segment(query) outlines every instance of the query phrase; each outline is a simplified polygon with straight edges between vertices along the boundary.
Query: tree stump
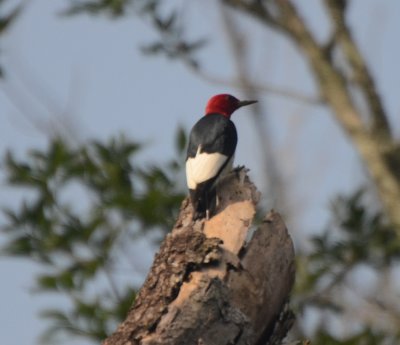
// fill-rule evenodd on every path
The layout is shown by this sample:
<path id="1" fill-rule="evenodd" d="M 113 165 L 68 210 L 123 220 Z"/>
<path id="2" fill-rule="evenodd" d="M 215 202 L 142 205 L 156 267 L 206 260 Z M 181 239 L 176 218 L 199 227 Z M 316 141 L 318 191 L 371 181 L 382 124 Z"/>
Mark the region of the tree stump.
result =
<path id="1" fill-rule="evenodd" d="M 279 214 L 273 211 L 268 214 L 255 231 L 252 227 L 252 222 L 255 216 L 259 193 L 249 179 L 245 170 L 241 169 L 231 173 L 221 182 L 218 188 L 219 200 L 216 213 L 211 219 L 192 222 L 192 208 L 188 199 L 184 200 L 177 222 L 172 232 L 167 235 L 155 257 L 151 270 L 124 322 L 120 325 L 116 332 L 104 341 L 103 345 L 221 345 L 236 344 L 247 345 L 280 344 L 294 321 L 294 317 L 287 305 L 288 297 L 294 281 L 295 272 L 293 243 Z"/>

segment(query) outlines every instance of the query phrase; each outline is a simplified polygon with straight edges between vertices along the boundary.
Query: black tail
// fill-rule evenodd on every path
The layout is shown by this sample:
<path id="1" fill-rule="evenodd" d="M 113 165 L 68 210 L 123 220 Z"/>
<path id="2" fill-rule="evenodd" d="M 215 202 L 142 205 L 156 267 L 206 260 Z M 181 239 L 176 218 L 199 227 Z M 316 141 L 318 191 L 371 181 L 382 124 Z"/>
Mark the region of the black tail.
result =
<path id="1" fill-rule="evenodd" d="M 195 190 L 190 190 L 190 196 L 194 211 L 193 212 L 193 220 L 201 219 L 206 217 L 208 210 L 209 216 L 214 212 L 216 204 L 216 190 L 214 185 L 213 187 L 213 181 L 206 181 L 206 182 L 199 184 Z"/>

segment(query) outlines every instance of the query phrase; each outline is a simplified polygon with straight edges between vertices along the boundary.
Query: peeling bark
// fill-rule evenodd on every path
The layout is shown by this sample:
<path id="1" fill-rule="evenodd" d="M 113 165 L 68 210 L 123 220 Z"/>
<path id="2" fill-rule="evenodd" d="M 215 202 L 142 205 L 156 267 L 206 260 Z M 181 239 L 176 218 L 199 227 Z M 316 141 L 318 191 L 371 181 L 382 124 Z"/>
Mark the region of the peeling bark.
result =
<path id="1" fill-rule="evenodd" d="M 293 245 L 286 228 L 279 214 L 273 211 L 268 214 L 253 235 L 252 222 L 255 216 L 259 194 L 243 169 L 229 175 L 219 186 L 219 202 L 216 215 L 209 220 L 191 221 L 192 208 L 188 199 L 183 202 L 178 220 L 172 232 L 168 234 L 155 258 L 152 268 L 137 298 L 136 302 L 117 331 L 104 341 L 103 345 L 205 344 L 209 345 L 230 344 L 279 344 L 290 328 L 294 320 L 293 315 L 288 308 L 287 300 L 293 284 L 295 274 Z"/>

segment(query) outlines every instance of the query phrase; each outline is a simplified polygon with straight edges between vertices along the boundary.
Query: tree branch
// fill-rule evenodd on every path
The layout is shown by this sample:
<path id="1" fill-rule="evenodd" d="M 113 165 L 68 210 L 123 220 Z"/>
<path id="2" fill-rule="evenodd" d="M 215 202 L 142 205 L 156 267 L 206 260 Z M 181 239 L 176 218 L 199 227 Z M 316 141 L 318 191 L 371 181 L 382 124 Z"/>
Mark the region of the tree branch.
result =
<path id="1" fill-rule="evenodd" d="M 279 344 L 286 335 L 293 323 L 294 318 L 287 305 L 287 300 L 294 281 L 294 253 L 292 243 L 281 217 L 275 212 L 270 212 L 250 239 L 251 227 L 259 194 L 243 170 L 230 174 L 219 186 L 219 201 L 217 214 L 209 220 L 192 221 L 192 208 L 187 198 L 183 203 L 178 220 L 174 228 L 164 241 L 133 307 L 125 320 L 114 334 L 105 340 L 104 345 L 169 344 L 243 344 L 253 345 L 272 344 Z"/>
<path id="2" fill-rule="evenodd" d="M 355 80 L 364 94 L 366 102 L 368 103 L 373 122 L 371 130 L 376 134 L 388 139 L 391 137 L 389 123 L 380 98 L 377 92 L 375 83 L 362 55 L 359 50 L 353 38 L 350 30 L 345 21 L 345 15 L 344 6 L 341 5 L 341 1 L 335 0 L 324 0 L 329 13 L 335 26 L 335 36 L 353 70 Z"/>
<path id="3" fill-rule="evenodd" d="M 367 168 L 374 183 L 389 221 L 395 228 L 400 238 L 400 213 L 398 209 L 400 202 L 400 182 L 397 178 L 398 174 L 389 164 L 387 157 L 396 147 L 390 138 L 377 135 L 364 126 L 361 116 L 353 102 L 344 77 L 332 63 L 326 53 L 324 48 L 318 45 L 294 6 L 290 0 L 275 0 L 274 3 L 277 7 L 279 14 L 275 16 L 273 26 L 280 30 L 293 40 L 296 45 L 302 50 L 309 63 L 324 98 L 333 111 L 338 121 L 353 142 Z M 265 16 L 261 13 L 254 15 L 254 9 L 247 11 L 267 25 L 271 25 L 271 13 Z M 225 2 L 235 6 L 244 1 L 225 0 Z"/>
<path id="4" fill-rule="evenodd" d="M 253 89 L 259 92 L 265 93 L 277 96 L 282 97 L 309 105 L 316 106 L 320 106 L 325 105 L 325 101 L 321 97 L 304 94 L 299 91 L 291 90 L 272 85 L 258 83 L 252 80 L 252 85 Z M 220 85 L 238 89 L 247 89 L 240 80 L 231 79 L 231 80 L 222 78 L 206 72 L 202 69 L 195 67 L 191 64 L 184 61 L 186 66 L 193 72 L 201 78 L 208 82 Z"/>

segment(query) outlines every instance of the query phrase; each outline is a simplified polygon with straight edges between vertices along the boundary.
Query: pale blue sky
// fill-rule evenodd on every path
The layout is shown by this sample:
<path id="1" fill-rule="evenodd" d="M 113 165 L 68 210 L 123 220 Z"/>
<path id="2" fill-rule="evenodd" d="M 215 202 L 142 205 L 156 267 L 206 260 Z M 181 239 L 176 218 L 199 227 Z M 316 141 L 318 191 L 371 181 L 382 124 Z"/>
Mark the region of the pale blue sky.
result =
<path id="1" fill-rule="evenodd" d="M 208 83 L 192 73 L 180 63 L 160 57 L 143 56 L 138 49 L 140 45 L 151 42 L 156 36 L 146 21 L 136 18 L 117 20 L 81 16 L 61 19 L 57 14 L 66 2 L 42 0 L 29 2 L 24 12 L 1 43 L 1 61 L 8 75 L 7 80 L 0 82 L 0 133 L 1 153 L 8 147 L 21 155 L 30 147 L 44 148 L 47 141 L 45 131 L 34 126 L 27 116 L 33 116 L 40 123 L 51 124 L 62 130 L 69 129 L 79 141 L 91 138 L 108 138 L 121 132 L 135 139 L 150 144 L 141 158 L 147 161 L 161 160 L 173 156 L 175 131 L 179 123 L 188 128 L 201 116 L 207 99 L 215 93 L 231 92 L 241 98 L 240 91 Z M 268 113 L 273 132 L 274 149 L 284 157 L 283 168 L 288 185 L 293 194 L 291 202 L 296 211 L 298 229 L 291 229 L 298 239 L 304 231 L 308 233 L 322 228 L 326 221 L 328 203 L 336 193 L 349 191 L 359 181 L 362 174 L 355 154 L 328 112 L 318 107 L 312 107 L 285 99 L 265 95 L 260 100 Z M 381 93 L 385 95 L 385 104 L 392 118 L 397 120 L 400 115 L 400 101 L 398 95 L 400 76 L 396 67 L 400 58 L 400 49 L 397 41 L 400 30 L 400 1 L 353 0 L 354 6 L 349 19 L 355 23 L 356 35 L 376 74 Z M 0 273 L 2 284 L 0 319 L 0 345 L 31 345 L 45 327 L 36 315 L 41 308 L 65 303 L 61 298 L 31 295 L 32 277 L 38 267 L 24 261 L 0 259 Z M 297 54 L 286 42 L 247 18 L 242 21 L 242 30 L 252 32 L 251 77 L 258 82 L 286 86 L 310 95 L 313 91 L 306 67 Z M 191 1 L 186 2 L 184 12 L 192 17 L 190 35 L 212 37 L 209 47 L 201 54 L 206 69 L 215 77 L 229 77 L 233 65 L 227 47 L 220 43 L 223 37 L 214 1 Z M 233 116 L 239 132 L 239 143 L 236 159 L 236 164 L 244 164 L 250 168 L 257 184 L 263 186 L 253 122 L 249 119 L 250 113 L 244 109 Z M 328 25 L 316 1 L 312 0 L 303 11 L 322 40 L 326 34 Z M 0 206 L 17 205 L 23 192 L 15 193 L 3 185 L 0 191 Z M 140 274 L 144 275 L 153 255 L 144 248 L 145 256 L 140 263 Z M 272 196 L 263 196 L 274 205 Z M 209 25 L 204 28 L 204 17 Z M 398 120 L 396 130 L 400 130 Z"/>

